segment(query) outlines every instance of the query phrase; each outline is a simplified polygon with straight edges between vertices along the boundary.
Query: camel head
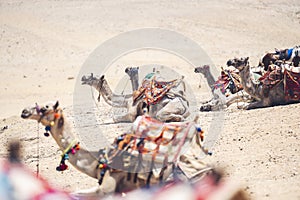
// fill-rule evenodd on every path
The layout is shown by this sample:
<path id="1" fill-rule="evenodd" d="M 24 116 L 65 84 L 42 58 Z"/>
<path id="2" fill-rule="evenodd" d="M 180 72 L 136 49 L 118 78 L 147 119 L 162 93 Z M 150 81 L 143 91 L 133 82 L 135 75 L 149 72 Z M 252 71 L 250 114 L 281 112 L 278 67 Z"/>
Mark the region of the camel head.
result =
<path id="1" fill-rule="evenodd" d="M 92 72 L 90 76 L 86 76 L 84 75 L 81 80 L 82 81 L 82 85 L 89 85 L 99 89 L 100 91 L 102 87 L 104 82 L 106 82 L 105 77 L 103 74 L 100 78 L 98 78 L 93 76 L 93 74 Z M 101 99 L 97 100 L 99 101 Z M 101 97 L 97 97 L 99 98 Z"/>
<path id="2" fill-rule="evenodd" d="M 88 75 L 86 76 L 84 75 L 81 79 L 82 85 L 89 85 L 91 86 L 95 83 L 97 83 L 98 85 L 99 79 L 93 75 L 93 73 L 90 74 L 92 75 Z M 104 75 L 103 75 L 100 79 L 104 78 Z"/>
<path id="3" fill-rule="evenodd" d="M 210 70 L 210 66 L 208 65 L 202 65 L 204 66 L 196 67 L 194 70 L 195 73 L 200 73 L 204 74 L 208 72 Z"/>
<path id="4" fill-rule="evenodd" d="M 242 71 L 248 64 L 249 57 L 244 57 L 246 58 L 239 58 L 241 59 L 236 58 L 228 60 L 227 63 L 228 68 L 229 66 L 233 66 L 234 67 L 240 71 Z"/>
<path id="5" fill-rule="evenodd" d="M 139 67 L 128 67 L 125 69 L 125 73 L 127 73 L 130 77 L 138 73 Z"/>
<path id="6" fill-rule="evenodd" d="M 53 126 L 57 120 L 59 121 L 59 125 L 63 125 L 60 123 L 64 123 L 60 120 L 61 118 L 62 110 L 58 108 L 59 104 L 58 100 L 54 103 L 49 103 L 44 106 L 40 106 L 37 104 L 34 106 L 23 109 L 21 116 L 24 119 L 30 119 L 35 120 L 42 123 L 44 126 L 49 127 Z"/>

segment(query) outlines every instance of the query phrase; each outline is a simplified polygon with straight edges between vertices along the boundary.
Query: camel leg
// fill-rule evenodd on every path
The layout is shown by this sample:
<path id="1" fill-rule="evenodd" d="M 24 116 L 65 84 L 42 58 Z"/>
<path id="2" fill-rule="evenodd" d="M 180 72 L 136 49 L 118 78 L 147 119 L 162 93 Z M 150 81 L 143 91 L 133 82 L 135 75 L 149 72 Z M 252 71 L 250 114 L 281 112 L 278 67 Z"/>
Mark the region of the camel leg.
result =
<path id="1" fill-rule="evenodd" d="M 137 115 L 132 115 L 132 113 L 127 113 L 124 115 L 115 116 L 114 115 L 113 120 L 115 123 L 126 122 L 133 122 L 135 120 L 135 116 Z"/>
<path id="2" fill-rule="evenodd" d="M 239 92 L 234 94 L 233 94 L 226 99 L 226 106 L 228 107 L 234 103 L 236 103 L 242 101 L 246 101 L 250 98 L 249 97 L 248 95 L 243 95 L 245 94 Z"/>
<path id="3" fill-rule="evenodd" d="M 114 115 L 113 120 L 115 123 L 126 122 L 133 122 L 130 116 L 131 115 L 126 114 L 126 115 L 119 116 L 115 116 Z"/>
<path id="4" fill-rule="evenodd" d="M 256 101 L 258 102 L 249 103 L 251 104 L 247 105 L 242 109 L 248 110 L 252 109 L 263 108 L 267 106 L 269 104 L 265 104 L 265 102 L 263 101 Z"/>
<path id="5" fill-rule="evenodd" d="M 134 107 L 130 107 L 128 108 L 128 112 L 124 115 L 115 115 L 113 118 L 114 122 L 118 123 L 121 122 L 132 122 L 136 119 L 137 115 L 137 109 L 138 109 L 135 105 Z"/>
<path id="6" fill-rule="evenodd" d="M 206 103 L 207 104 L 203 104 L 200 108 L 200 110 L 201 112 L 210 111 L 220 110 L 220 100 L 218 99 L 212 99 L 211 101 Z"/>
<path id="7" fill-rule="evenodd" d="M 188 111 L 187 106 L 183 100 L 182 100 L 178 98 L 174 98 L 160 110 L 157 112 L 156 117 L 158 120 L 166 122 L 174 121 L 176 122 L 183 121 L 185 117 L 185 115 L 188 115 Z"/>

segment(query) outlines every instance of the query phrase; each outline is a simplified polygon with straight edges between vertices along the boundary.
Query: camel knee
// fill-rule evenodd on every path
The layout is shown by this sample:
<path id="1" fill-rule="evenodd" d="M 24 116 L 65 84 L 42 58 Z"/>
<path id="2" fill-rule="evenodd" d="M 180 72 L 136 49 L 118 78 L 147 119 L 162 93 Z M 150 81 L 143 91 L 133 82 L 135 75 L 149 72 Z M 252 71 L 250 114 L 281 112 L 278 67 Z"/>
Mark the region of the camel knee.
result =
<path id="1" fill-rule="evenodd" d="M 183 121 L 183 116 L 179 115 L 172 114 L 168 113 L 170 114 L 164 114 L 160 113 L 162 114 L 156 116 L 156 117 L 159 121 L 168 122 L 179 122 Z"/>
<path id="2" fill-rule="evenodd" d="M 212 106 L 210 105 L 203 105 L 200 107 L 200 111 L 203 112 L 211 111 L 212 110 Z"/>

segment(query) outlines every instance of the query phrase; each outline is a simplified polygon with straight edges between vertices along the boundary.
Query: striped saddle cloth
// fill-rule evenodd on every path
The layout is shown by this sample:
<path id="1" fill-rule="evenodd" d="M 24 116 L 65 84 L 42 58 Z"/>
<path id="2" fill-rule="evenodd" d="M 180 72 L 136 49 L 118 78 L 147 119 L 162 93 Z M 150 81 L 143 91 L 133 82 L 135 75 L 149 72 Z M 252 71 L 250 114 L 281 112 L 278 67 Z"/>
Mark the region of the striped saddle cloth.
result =
<path id="1" fill-rule="evenodd" d="M 189 149 L 192 139 L 194 138 L 199 141 L 203 141 L 204 134 L 200 127 L 195 124 L 195 122 L 178 122 L 164 123 L 145 115 L 137 117 L 137 118 L 133 124 L 132 132 L 130 133 L 124 134 L 116 138 L 113 144 L 115 148 L 115 152 L 109 157 L 116 158 L 122 161 L 119 167 L 123 167 L 133 173 L 148 172 L 156 169 L 159 170 L 169 164 L 176 164 L 179 156 Z"/>

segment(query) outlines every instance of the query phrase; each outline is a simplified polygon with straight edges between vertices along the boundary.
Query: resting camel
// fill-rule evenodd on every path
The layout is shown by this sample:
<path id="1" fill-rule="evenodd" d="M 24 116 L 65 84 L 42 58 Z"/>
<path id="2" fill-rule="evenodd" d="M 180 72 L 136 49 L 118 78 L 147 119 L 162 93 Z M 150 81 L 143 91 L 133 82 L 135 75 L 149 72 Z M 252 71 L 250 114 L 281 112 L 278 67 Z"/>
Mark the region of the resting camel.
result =
<path id="1" fill-rule="evenodd" d="M 287 49 L 283 49 L 281 50 L 275 49 L 275 52 L 269 52 L 264 55 L 259 62 L 258 66 L 264 68 L 264 71 L 267 71 L 269 66 L 271 63 L 275 63 L 275 61 L 280 60 L 288 61 L 292 62 L 295 67 L 299 66 L 300 61 L 300 57 L 299 53 L 300 49 L 300 46 L 295 46 L 295 47 Z"/>
<path id="2" fill-rule="evenodd" d="M 214 78 L 210 70 L 210 66 L 206 65 L 203 66 L 197 67 L 194 70 L 195 73 L 199 73 L 203 74 L 207 81 L 212 91 L 214 97 L 210 100 L 206 102 L 203 102 L 203 104 L 200 108 L 200 111 L 214 111 L 222 109 L 228 107 L 234 103 L 241 101 L 246 101 L 250 100 L 250 96 L 244 92 L 243 92 L 241 87 L 240 84 L 240 78 L 237 74 L 233 73 L 230 73 L 230 75 L 234 80 L 236 82 L 229 83 L 229 85 L 223 89 L 228 91 L 226 91 L 227 93 L 225 97 L 225 91 L 221 92 L 221 89 L 216 89 L 217 80 Z"/>
<path id="3" fill-rule="evenodd" d="M 286 70 L 285 71 L 286 75 L 288 79 L 284 78 L 281 81 L 271 88 L 264 87 L 263 83 L 254 83 L 252 77 L 253 77 L 251 69 L 248 61 L 249 57 L 243 58 L 237 59 L 237 58 L 229 60 L 227 64 L 235 67 L 239 70 L 243 86 L 245 91 L 250 95 L 257 100 L 257 101 L 245 106 L 244 109 L 251 109 L 260 108 L 278 105 L 282 105 L 292 103 L 299 102 L 300 96 L 291 97 L 285 93 L 284 84 L 285 81 L 289 80 L 289 77 L 292 77 L 292 72 L 294 77 L 299 76 L 300 73 L 296 73 Z M 299 81 L 298 84 L 295 80 L 298 80 L 299 77 L 297 79 L 293 78 L 291 82 L 297 85 L 294 91 L 290 91 L 290 93 L 299 92 Z"/>
<path id="4" fill-rule="evenodd" d="M 114 122 L 133 122 L 136 118 L 144 113 L 146 108 L 149 115 L 161 121 L 166 122 L 176 122 L 183 121 L 190 115 L 189 110 L 189 105 L 188 101 L 185 97 L 185 86 L 183 81 L 183 77 L 169 82 L 162 81 L 160 82 L 153 79 L 157 78 L 155 73 L 151 73 L 148 77 L 144 79 L 144 83 L 139 89 L 144 91 L 135 90 L 133 95 L 129 95 L 125 96 L 119 95 L 114 94 L 110 88 L 107 81 L 103 75 L 99 78 L 92 76 L 83 76 L 81 80 L 83 85 L 85 84 L 94 87 L 99 93 L 99 97 L 102 96 L 106 103 L 112 106 L 119 107 L 127 107 L 127 113 L 122 116 L 114 116 Z M 145 102 L 145 98 L 143 98 L 143 93 L 146 92 L 144 87 L 146 83 L 149 84 L 163 84 L 172 85 L 168 88 L 162 85 L 164 95 L 159 98 L 153 103 L 149 102 Z M 180 87 L 183 86 L 183 89 Z"/>
<path id="5" fill-rule="evenodd" d="M 111 193 L 128 191 L 150 184 L 156 184 L 167 179 L 171 173 L 174 165 L 166 165 L 167 167 L 161 177 L 149 176 L 151 172 L 145 173 L 138 173 L 137 179 L 128 179 L 128 172 L 112 169 L 107 169 L 103 175 L 103 165 L 101 168 L 100 163 L 101 159 L 98 160 L 91 152 L 79 146 L 79 142 L 70 130 L 62 110 L 59 106 L 58 102 L 51 104 L 41 107 L 36 104 L 37 106 L 25 108 L 22 112 L 21 117 L 24 119 L 36 120 L 46 127 L 56 142 L 63 153 L 61 162 L 57 170 L 62 171 L 68 168 L 65 162 L 67 160 L 78 170 L 87 175 L 100 181 L 99 184 L 101 184 L 96 191 L 99 195 L 103 195 Z M 198 138 L 196 141 L 186 145 L 194 147 L 191 149 L 199 150 L 203 150 L 199 141 L 199 129 L 191 122 L 182 122 L 181 124 L 189 128 L 183 133 L 186 134 L 183 140 L 178 140 L 177 142 L 181 141 L 184 146 L 186 141 Z M 202 170 L 197 174 L 211 170 L 210 166 L 203 170 L 203 163 L 201 161 L 189 158 L 187 152 L 186 156 L 178 151 L 177 156 L 173 158 L 178 158 L 183 165 L 182 170 L 192 168 L 199 170 L 200 166 Z M 108 158 L 110 162 L 110 166 L 118 165 L 118 159 Z M 168 125 L 169 126 L 179 126 L 179 122 Z M 136 128 L 145 128 L 145 125 L 140 125 Z M 177 163 L 177 160 L 173 160 L 173 164 Z M 189 151 L 193 155 L 193 151 Z M 117 163 L 114 164 L 115 160 Z"/>

